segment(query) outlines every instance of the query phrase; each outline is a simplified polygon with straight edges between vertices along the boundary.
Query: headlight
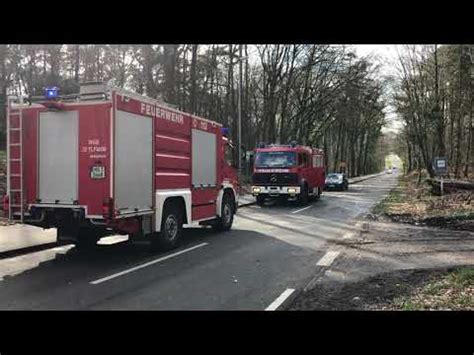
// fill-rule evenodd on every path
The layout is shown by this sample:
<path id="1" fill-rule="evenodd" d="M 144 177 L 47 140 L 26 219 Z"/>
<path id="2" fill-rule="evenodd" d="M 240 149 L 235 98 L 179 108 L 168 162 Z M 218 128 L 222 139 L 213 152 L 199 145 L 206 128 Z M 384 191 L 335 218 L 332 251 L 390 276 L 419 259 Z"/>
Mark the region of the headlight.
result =
<path id="1" fill-rule="evenodd" d="M 253 193 L 260 193 L 261 191 L 262 190 L 258 187 L 253 187 L 252 190 Z"/>
<path id="2" fill-rule="evenodd" d="M 287 190 L 289 194 L 295 194 L 296 193 L 296 189 L 294 188 L 288 188 L 288 190 Z"/>

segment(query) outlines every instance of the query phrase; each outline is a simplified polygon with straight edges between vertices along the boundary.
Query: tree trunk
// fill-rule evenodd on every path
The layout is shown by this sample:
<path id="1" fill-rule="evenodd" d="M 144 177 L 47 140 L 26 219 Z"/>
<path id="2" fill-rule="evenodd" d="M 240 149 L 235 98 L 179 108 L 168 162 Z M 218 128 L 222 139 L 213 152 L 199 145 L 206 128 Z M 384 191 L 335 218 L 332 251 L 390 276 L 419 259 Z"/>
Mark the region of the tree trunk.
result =
<path id="1" fill-rule="evenodd" d="M 248 49 L 248 45 L 244 45 L 244 50 L 246 59 L 245 62 L 244 79 L 245 85 L 243 107 L 243 119 L 245 130 L 244 132 L 247 132 L 247 135 L 243 135 L 248 139 L 245 142 L 246 146 L 249 147 L 253 146 L 256 142 L 254 140 L 254 133 L 251 127 L 251 123 L 250 119 L 251 115 L 250 108 L 250 99 L 249 76 L 249 67 L 248 56 L 249 58 Z"/>
<path id="2" fill-rule="evenodd" d="M 176 65 L 177 45 L 164 45 L 164 97 L 167 102 L 173 105 L 177 105 L 176 92 L 176 83 L 175 79 Z"/>
<path id="3" fill-rule="evenodd" d="M 464 174 L 465 178 L 469 178 L 469 169 L 471 166 L 471 160 L 470 162 L 473 146 L 473 132 L 474 128 L 473 115 L 473 101 L 474 103 L 473 93 L 471 89 L 470 101 L 470 105 L 469 124 L 469 132 L 468 145 L 466 155 Z"/>
<path id="4" fill-rule="evenodd" d="M 153 70 L 154 64 L 154 56 L 153 49 L 151 45 L 142 45 L 143 63 L 143 69 L 145 80 L 145 89 L 148 96 L 153 98 L 157 98 L 157 92 L 154 80 Z"/>
<path id="5" fill-rule="evenodd" d="M 231 113 L 231 94 L 233 83 L 233 46 L 231 43 L 229 46 L 229 53 L 228 58 L 229 62 L 227 74 L 227 81 L 225 101 L 225 108 L 224 113 L 225 111 L 224 120 L 224 126 L 229 126 L 229 120 Z M 235 132 L 233 132 L 234 136 Z"/>
<path id="6" fill-rule="evenodd" d="M 79 83 L 79 79 L 80 61 L 80 45 L 75 45 L 74 52 L 74 80 L 78 85 Z"/>
<path id="7" fill-rule="evenodd" d="M 408 163 L 406 172 L 409 173 L 411 172 L 413 168 L 412 163 L 412 148 L 411 144 L 407 138 L 407 152 L 408 156 L 407 159 L 407 163 Z"/>
<path id="8" fill-rule="evenodd" d="M 445 130 L 444 125 L 444 118 L 442 113 L 440 109 L 439 83 L 439 76 L 438 53 L 438 47 L 439 46 L 435 45 L 434 57 L 435 63 L 435 109 L 434 111 L 437 122 L 438 140 L 438 156 L 444 156 L 445 154 L 444 134 Z"/>
<path id="9" fill-rule="evenodd" d="M 462 136 L 462 132 L 464 128 L 462 122 L 464 117 L 463 106 L 463 61 L 462 44 L 459 47 L 459 86 L 457 114 L 456 131 L 457 129 L 456 140 L 456 149 L 455 170 L 454 174 L 457 179 L 459 177 L 459 173 L 461 161 L 461 152 Z"/>
<path id="10" fill-rule="evenodd" d="M 192 54 L 190 72 L 191 87 L 190 94 L 190 110 L 194 115 L 196 112 L 196 89 L 197 85 L 196 80 L 196 67 L 197 57 L 198 45 L 194 44 L 192 47 Z"/>
<path id="11" fill-rule="evenodd" d="M 183 51 L 183 60 L 182 71 L 183 69 L 182 76 L 181 86 L 180 101 L 179 108 L 183 110 L 187 110 L 187 100 L 186 96 L 187 84 L 187 45 L 185 45 Z"/>

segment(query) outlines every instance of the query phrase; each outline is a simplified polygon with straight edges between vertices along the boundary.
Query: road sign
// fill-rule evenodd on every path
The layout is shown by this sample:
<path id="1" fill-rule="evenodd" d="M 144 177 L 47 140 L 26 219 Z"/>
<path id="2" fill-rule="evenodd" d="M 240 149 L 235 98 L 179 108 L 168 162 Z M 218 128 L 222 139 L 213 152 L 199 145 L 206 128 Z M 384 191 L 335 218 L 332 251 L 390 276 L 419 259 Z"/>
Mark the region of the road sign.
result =
<path id="1" fill-rule="evenodd" d="M 433 165 L 435 174 L 438 175 L 445 175 L 448 173 L 448 169 L 447 158 L 445 157 L 435 157 L 434 160 Z"/>

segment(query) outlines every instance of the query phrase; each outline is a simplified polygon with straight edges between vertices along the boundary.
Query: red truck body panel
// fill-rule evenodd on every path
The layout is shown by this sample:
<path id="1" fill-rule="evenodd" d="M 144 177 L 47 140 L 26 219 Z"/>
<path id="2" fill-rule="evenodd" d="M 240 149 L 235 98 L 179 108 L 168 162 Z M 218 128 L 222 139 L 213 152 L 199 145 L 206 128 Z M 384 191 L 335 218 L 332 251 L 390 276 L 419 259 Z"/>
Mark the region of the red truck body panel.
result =
<path id="1" fill-rule="evenodd" d="M 155 148 L 155 190 L 188 188 L 192 187 L 191 179 L 192 175 L 192 129 L 198 130 L 215 134 L 217 143 L 216 148 L 216 165 L 217 183 L 215 187 L 199 188 L 192 188 L 192 220 L 200 220 L 214 216 L 216 209 L 215 201 L 223 181 L 220 162 L 223 158 L 222 147 L 222 125 L 189 114 L 157 105 L 154 105 L 131 98 L 124 100 L 122 95 L 117 94 L 117 110 L 124 111 L 147 116 L 154 117 Z"/>
<path id="2" fill-rule="evenodd" d="M 91 180 L 89 176 L 89 167 L 99 161 L 106 167 L 107 172 L 110 168 L 110 129 L 111 103 L 105 103 L 86 105 L 67 105 L 64 111 L 78 111 L 79 115 L 78 139 L 79 143 L 78 159 L 79 163 L 78 176 L 78 205 L 87 206 L 87 215 L 102 215 L 102 200 L 110 195 L 110 174 L 106 174 L 106 178 L 101 180 Z M 38 166 L 39 162 L 38 139 L 39 119 L 40 113 L 49 111 L 48 109 L 39 105 L 32 105 L 31 107 L 22 109 L 23 120 L 22 125 L 23 155 L 23 183 L 24 199 L 26 204 L 36 204 L 38 197 Z M 9 159 L 10 169 L 10 188 L 15 190 L 20 189 L 20 177 L 15 175 L 20 174 L 20 161 L 14 160 L 20 158 L 20 146 L 11 146 Z M 10 114 L 10 128 L 19 127 L 17 110 L 12 110 Z M 10 130 L 10 144 L 18 144 L 20 131 Z M 19 192 L 13 192 L 10 203 L 19 203 Z M 105 152 L 97 152 L 97 146 L 105 148 Z M 99 145 L 89 145 L 90 141 L 98 141 Z"/>

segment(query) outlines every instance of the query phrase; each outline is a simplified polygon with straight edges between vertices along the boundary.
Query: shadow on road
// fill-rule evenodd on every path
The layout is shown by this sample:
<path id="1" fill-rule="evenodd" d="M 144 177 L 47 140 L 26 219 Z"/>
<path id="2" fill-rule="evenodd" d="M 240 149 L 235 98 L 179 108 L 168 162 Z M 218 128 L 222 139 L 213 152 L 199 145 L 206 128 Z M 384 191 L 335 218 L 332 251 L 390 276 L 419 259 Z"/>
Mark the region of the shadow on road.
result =
<path id="1" fill-rule="evenodd" d="M 280 294 L 285 287 L 296 287 L 306 284 L 316 261 L 323 255 L 324 251 L 314 251 L 250 230 L 233 230 L 223 233 L 216 233 L 211 230 L 199 228 L 185 229 L 183 246 L 171 252 L 149 252 L 145 245 L 135 245 L 125 242 L 112 245 L 101 246 L 89 251 L 80 251 L 70 245 L 68 250 L 51 256 L 51 260 L 44 260 L 24 271 L 0 282 L 0 309 L 263 309 Z M 203 242 L 209 242 L 206 246 L 139 270 L 97 286 L 88 284 L 92 281 L 136 266 Z"/>

